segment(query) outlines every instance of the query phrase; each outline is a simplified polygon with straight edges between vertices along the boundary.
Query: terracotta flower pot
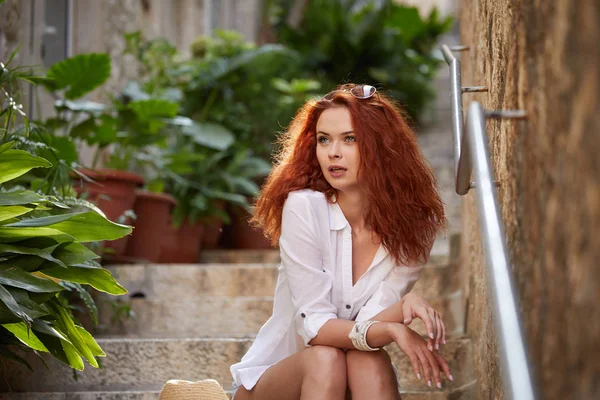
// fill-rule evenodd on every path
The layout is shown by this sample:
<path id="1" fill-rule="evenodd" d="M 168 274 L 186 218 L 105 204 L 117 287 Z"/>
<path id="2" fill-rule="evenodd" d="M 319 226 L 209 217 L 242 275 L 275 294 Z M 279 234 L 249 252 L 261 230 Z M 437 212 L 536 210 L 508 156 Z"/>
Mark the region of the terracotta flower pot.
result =
<path id="1" fill-rule="evenodd" d="M 133 209 L 136 197 L 136 191 L 139 186 L 143 185 L 144 181 L 143 177 L 132 172 L 108 169 L 90 170 L 79 170 L 81 172 L 95 181 L 95 183 L 87 182 L 78 177 L 75 181 L 75 189 L 79 196 L 87 193 L 86 201 L 87 200 L 97 205 L 106 215 L 109 220 L 116 222 L 118 218 L 122 216 L 125 211 Z M 126 236 L 118 240 L 106 242 L 105 247 L 113 250 L 116 256 L 122 256 L 125 252 L 126 246 L 131 236 Z M 132 221 L 129 219 L 124 222 L 129 225 Z"/>
<path id="2" fill-rule="evenodd" d="M 200 220 L 192 224 L 187 218 L 179 228 L 175 228 L 171 222 L 166 230 L 163 242 L 162 241 L 159 261 L 161 263 L 194 263 L 198 262 L 201 249 L 204 230 L 204 225 Z"/>
<path id="3" fill-rule="evenodd" d="M 208 250 L 217 248 L 223 231 L 223 222 L 220 218 L 216 217 L 210 217 L 203 220 L 204 232 L 202 242 L 202 248 Z M 225 203 L 222 201 L 214 201 L 213 204 L 216 208 L 221 210 L 225 210 Z"/>
<path id="4" fill-rule="evenodd" d="M 238 249 L 270 249 L 273 248 L 260 229 L 254 228 L 248 223 L 251 217 L 250 213 L 240 207 L 233 207 L 230 209 L 231 223 L 231 240 L 233 248 Z"/>
<path id="5" fill-rule="evenodd" d="M 138 191 L 134 207 L 134 211 L 137 217 L 132 235 L 127 245 L 126 254 L 129 257 L 138 260 L 144 260 L 150 262 L 158 262 L 160 256 L 162 243 L 165 237 L 165 233 L 170 228 L 171 220 L 170 214 L 172 209 L 177 203 L 175 199 L 171 195 L 163 193 L 156 193 L 145 191 Z"/>

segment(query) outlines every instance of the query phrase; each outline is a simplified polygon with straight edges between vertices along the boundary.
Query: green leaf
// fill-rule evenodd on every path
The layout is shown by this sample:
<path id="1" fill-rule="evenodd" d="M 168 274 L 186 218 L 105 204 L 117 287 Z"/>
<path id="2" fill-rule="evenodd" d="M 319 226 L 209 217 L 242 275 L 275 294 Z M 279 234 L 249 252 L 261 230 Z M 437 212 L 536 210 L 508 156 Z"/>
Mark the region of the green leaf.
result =
<path id="1" fill-rule="evenodd" d="M 44 202 L 47 200 L 43 197 L 31 191 L 25 190 L 17 190 L 15 191 L 0 193 L 0 206 L 19 205 L 34 203 Z"/>
<path id="2" fill-rule="evenodd" d="M 104 352 L 90 333 L 81 326 L 75 326 L 83 340 L 90 350 L 94 356 L 99 357 L 106 357 L 106 353 Z"/>
<path id="3" fill-rule="evenodd" d="M 120 295 L 128 293 L 126 289 L 117 282 L 108 270 L 101 268 L 95 268 L 70 266 L 65 268 L 56 267 L 42 270 L 44 274 L 56 278 L 72 282 L 89 285 L 100 291 L 114 295 Z"/>
<path id="4" fill-rule="evenodd" d="M 6 324 L 1 325 L 9 331 L 23 343 L 32 349 L 39 351 L 48 352 L 48 349 L 44 345 L 37 337 L 33 331 L 23 322 L 18 322 L 20 323 Z"/>
<path id="5" fill-rule="evenodd" d="M 20 227 L 14 227 L 0 226 L 0 243 L 11 243 L 27 239 L 42 237 L 54 239 L 58 243 L 77 241 L 74 237 L 64 233 L 59 230 L 45 227 L 34 227 L 30 228 Z"/>
<path id="6" fill-rule="evenodd" d="M 51 66 L 47 74 L 47 78 L 52 79 L 55 90 L 67 89 L 65 96 L 68 100 L 73 100 L 81 97 L 103 84 L 110 77 L 111 69 L 111 61 L 109 55 L 104 53 L 89 53 L 76 55 Z"/>
<path id="7" fill-rule="evenodd" d="M 88 212 L 64 214 L 60 215 L 26 220 L 0 227 L 0 241 L 2 238 L 2 229 L 18 228 L 23 229 L 52 229 L 69 235 L 79 242 L 88 242 L 118 239 L 132 232 L 132 228 L 129 226 L 115 223 L 93 211 Z M 51 228 L 42 228 L 50 225 Z"/>
<path id="8" fill-rule="evenodd" d="M 194 142 L 212 149 L 221 150 L 225 150 L 231 146 L 235 139 L 233 133 L 222 125 L 208 122 L 204 122 L 202 123 L 195 123 L 191 125 L 182 127 L 183 133 L 191 137 Z"/>
<path id="9" fill-rule="evenodd" d="M 50 293 L 62 291 L 64 288 L 58 284 L 48 279 L 41 278 L 23 270 L 22 269 L 3 264 L 4 265 L 0 265 L 0 284 L 24 289 L 33 292 L 41 293 L 45 292 Z"/>
<path id="10" fill-rule="evenodd" d="M 0 222 L 1 222 L 20 216 L 28 213 L 34 210 L 32 209 L 34 208 L 19 206 L 0 206 Z"/>
<path id="11" fill-rule="evenodd" d="M 23 255 L 11 257 L 7 260 L 3 260 L 0 264 L 0 266 L 7 265 L 16 267 L 28 272 L 32 272 L 37 270 L 47 261 L 37 256 L 31 255 Z M 57 243 L 54 241 L 52 242 L 55 244 Z"/>
<path id="12" fill-rule="evenodd" d="M 409 42 L 423 31 L 427 27 L 420 16 L 419 11 L 416 7 L 394 5 L 385 23 L 386 27 L 396 29 L 402 32 L 405 41 Z"/>
<path id="13" fill-rule="evenodd" d="M 248 202 L 245 196 L 239 194 L 229 193 L 214 189 L 210 189 L 206 188 L 204 191 L 205 194 L 211 198 L 224 200 L 231 203 L 243 206 L 248 206 Z"/>
<path id="14" fill-rule="evenodd" d="M 85 139 L 89 144 L 93 144 L 91 138 L 93 133 L 97 127 L 96 122 L 96 118 L 92 117 L 89 117 L 71 128 L 69 135 L 75 138 Z"/>
<path id="15" fill-rule="evenodd" d="M 70 213 L 68 214 L 63 214 L 22 220 L 18 222 L 6 225 L 4 226 L 11 227 L 39 227 L 55 225 L 61 222 L 71 219 L 75 216 L 82 213 Z"/>
<path id="16" fill-rule="evenodd" d="M 55 301 L 48 302 L 48 306 L 57 319 L 56 323 L 59 327 L 61 332 L 65 335 L 79 354 L 86 358 L 91 365 L 98 368 L 99 366 L 93 354 L 79 332 L 74 323 L 71 316 L 69 314 L 62 306 Z M 63 348 L 69 357 L 69 354 L 67 350 L 69 346 L 65 347 L 66 342 L 63 342 Z"/>
<path id="17" fill-rule="evenodd" d="M 74 242 L 70 243 L 63 247 L 59 247 L 53 254 L 54 257 L 60 260 L 67 265 L 73 265 L 100 258 L 97 254 L 85 246 L 79 243 Z"/>
<path id="18" fill-rule="evenodd" d="M 44 249 L 31 248 L 31 247 L 18 246 L 7 244 L 0 244 L 0 254 L 7 254 L 5 253 L 13 254 L 30 255 L 34 255 L 41 258 L 51 262 L 59 265 L 64 268 L 67 266 L 60 260 L 52 256 L 52 252 L 56 249 L 57 245 Z"/>
<path id="19" fill-rule="evenodd" d="M 260 192 L 260 188 L 257 184 L 246 178 L 238 176 L 227 176 L 224 174 L 223 176 L 228 182 L 231 186 L 233 192 L 249 196 L 256 196 Z"/>
<path id="20" fill-rule="evenodd" d="M 0 154 L 12 148 L 14 144 L 14 141 L 10 141 L 12 142 L 3 143 L 5 144 L 0 145 Z"/>
<path id="21" fill-rule="evenodd" d="M 89 311 L 93 321 L 97 326 L 98 322 L 98 310 L 96 304 L 89 291 L 80 284 L 78 283 L 63 281 L 62 285 L 66 287 L 76 291 L 79 295 L 82 300 Z"/>
<path id="22" fill-rule="evenodd" d="M 21 308 L 22 311 L 26 313 L 29 317 L 35 321 L 38 318 L 49 315 L 48 311 L 44 307 L 39 304 L 43 303 L 42 299 L 37 299 L 33 300 L 32 297 L 35 297 L 35 293 L 31 293 L 26 290 L 14 287 L 6 286 L 6 288 L 13 297 L 17 303 Z M 50 296 L 54 296 L 51 293 Z"/>
<path id="23" fill-rule="evenodd" d="M 5 150 L 0 156 L 0 184 L 16 178 L 26 173 L 34 168 L 41 167 L 47 168 L 53 166 L 50 162 L 40 157 L 34 156 L 27 152 L 22 150 Z"/>
<path id="24" fill-rule="evenodd" d="M 68 343 L 68 340 L 61 333 L 62 339 L 53 335 L 46 334 L 39 331 L 37 331 L 37 337 L 45 346 L 54 357 L 65 364 L 77 369 L 78 366 L 81 371 L 83 368 L 83 362 L 81 358 L 78 354 L 76 350 L 71 346 L 70 350 L 72 354 L 68 356 L 64 348 L 63 343 Z M 74 360 L 73 364 L 71 364 L 70 359 Z"/>
<path id="25" fill-rule="evenodd" d="M 79 159 L 79 155 L 77 150 L 75 144 L 71 138 L 66 136 L 51 136 L 51 140 L 50 144 L 55 150 L 59 159 L 67 163 L 67 165 L 71 165 L 72 163 L 76 163 Z"/>
<path id="26" fill-rule="evenodd" d="M 133 110 L 140 120 L 145 121 L 156 118 L 172 118 L 176 116 L 178 111 L 179 105 L 176 103 L 170 101 L 159 99 L 149 99 L 147 100 L 140 100 L 129 103 L 128 107 Z"/>
<path id="27" fill-rule="evenodd" d="M 5 287 L 0 284 L 0 299 L 13 315 L 25 322 L 29 323 L 33 322 L 31 318 L 25 314 L 9 291 Z"/>
<path id="28" fill-rule="evenodd" d="M 79 351 L 73 344 L 68 341 L 61 341 L 62 348 L 67 358 L 69 365 L 73 368 L 80 371 L 84 371 L 84 363 Z"/>
<path id="29" fill-rule="evenodd" d="M 50 336 L 52 336 L 62 340 L 68 341 L 68 339 L 51 325 L 50 322 L 40 319 L 35 319 L 32 325 L 32 329 L 36 331 L 36 332 Z"/>
<path id="30" fill-rule="evenodd" d="M 240 170 L 242 176 L 251 179 L 263 177 L 268 176 L 271 171 L 271 164 L 264 160 L 258 157 L 248 157 L 242 162 Z"/>

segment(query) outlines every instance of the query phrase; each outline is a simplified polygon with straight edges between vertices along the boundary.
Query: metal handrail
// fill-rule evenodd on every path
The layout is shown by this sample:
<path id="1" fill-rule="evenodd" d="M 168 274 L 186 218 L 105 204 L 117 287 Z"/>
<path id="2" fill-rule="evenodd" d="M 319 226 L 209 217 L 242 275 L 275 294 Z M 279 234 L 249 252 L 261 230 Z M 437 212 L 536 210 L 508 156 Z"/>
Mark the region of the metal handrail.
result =
<path id="1" fill-rule="evenodd" d="M 520 111 L 508 111 L 502 110 L 486 112 L 480 103 L 472 102 L 468 108 L 466 132 L 463 127 L 462 93 L 466 91 L 461 85 L 460 62 L 453 56 L 452 51 L 465 50 L 465 46 L 453 49 L 443 44 L 442 51 L 451 71 L 452 122 L 456 191 L 460 195 L 467 194 L 470 188 L 477 188 L 477 204 L 489 279 L 494 294 L 495 318 L 496 328 L 500 333 L 500 343 L 503 355 L 502 366 L 508 381 L 507 386 L 514 400 L 534 400 L 534 394 L 516 307 L 511 270 L 508 263 L 503 223 L 499 210 L 495 183 L 489 154 L 485 123 L 486 118 L 524 118 L 526 114 Z M 469 180 L 474 169 L 476 185 Z"/>

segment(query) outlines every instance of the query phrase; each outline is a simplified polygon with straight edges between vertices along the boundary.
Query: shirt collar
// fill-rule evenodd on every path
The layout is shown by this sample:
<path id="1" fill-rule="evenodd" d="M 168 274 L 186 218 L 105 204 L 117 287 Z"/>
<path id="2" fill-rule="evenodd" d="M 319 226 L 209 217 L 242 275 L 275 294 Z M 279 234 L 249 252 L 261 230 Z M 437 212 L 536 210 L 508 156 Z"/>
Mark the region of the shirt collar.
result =
<path id="1" fill-rule="evenodd" d="M 337 202 L 333 203 L 329 203 L 330 211 L 329 216 L 329 220 L 330 230 L 341 230 L 347 226 L 348 222 L 345 217 L 342 211 Z"/>

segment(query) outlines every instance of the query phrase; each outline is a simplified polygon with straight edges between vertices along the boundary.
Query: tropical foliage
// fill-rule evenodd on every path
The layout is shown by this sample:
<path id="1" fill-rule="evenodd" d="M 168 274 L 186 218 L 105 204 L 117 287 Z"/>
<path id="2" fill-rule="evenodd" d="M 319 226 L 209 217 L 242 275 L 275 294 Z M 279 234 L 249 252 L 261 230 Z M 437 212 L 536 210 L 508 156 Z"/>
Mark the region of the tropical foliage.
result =
<path id="1" fill-rule="evenodd" d="M 349 81 L 357 83 L 369 83 L 386 90 L 405 105 L 410 113 L 417 119 L 421 116 L 427 104 L 434 96 L 431 82 L 442 60 L 435 53 L 434 47 L 441 36 L 452 27 L 451 17 L 441 18 L 435 7 L 426 18 L 421 18 L 418 8 L 399 4 L 392 0 L 312 0 L 308 2 L 301 22 L 297 27 L 290 24 L 288 19 L 294 0 L 268 0 L 269 6 L 267 10 L 273 25 L 274 34 L 278 42 L 299 53 L 303 62 L 303 69 L 310 72 L 326 87 Z"/>
<path id="2" fill-rule="evenodd" d="M 67 293 L 76 292 L 89 307 L 93 318 L 97 320 L 97 314 L 88 287 L 114 295 L 125 294 L 126 290 L 97 261 L 99 256 L 86 245 L 100 241 L 117 239 L 131 233 L 131 227 L 111 222 L 92 204 L 71 197 L 72 191 L 68 186 L 61 187 L 56 184 L 58 180 L 67 181 L 70 174 L 64 172 L 76 166 L 77 155 L 71 141 L 53 136 L 46 126 L 29 121 L 18 101 L 18 83 L 25 82 L 36 84 L 42 82 L 55 88 L 66 90 L 67 96 L 79 96 L 95 87 L 93 80 L 67 82 L 62 73 L 51 73 L 44 79 L 29 74 L 21 67 L 10 68 L 14 55 L 5 65 L 0 63 L 1 108 L 0 119 L 0 356 L 15 360 L 31 368 L 22 351 L 46 352 L 75 369 L 82 370 L 86 359 L 94 368 L 99 366 L 97 358 L 105 355 L 93 336 L 74 319 Z M 42 177 L 49 183 L 41 184 Z"/>

